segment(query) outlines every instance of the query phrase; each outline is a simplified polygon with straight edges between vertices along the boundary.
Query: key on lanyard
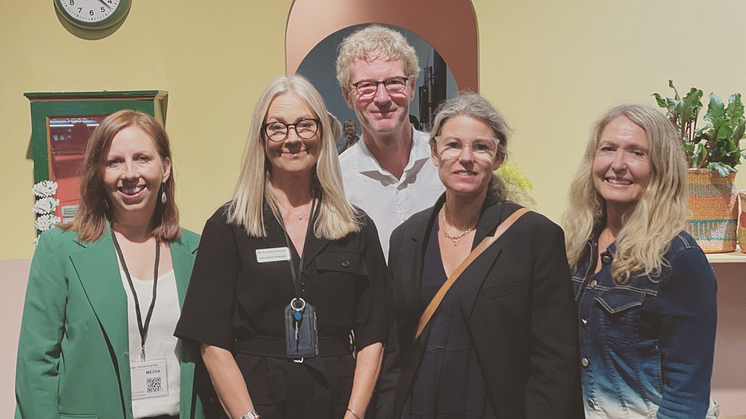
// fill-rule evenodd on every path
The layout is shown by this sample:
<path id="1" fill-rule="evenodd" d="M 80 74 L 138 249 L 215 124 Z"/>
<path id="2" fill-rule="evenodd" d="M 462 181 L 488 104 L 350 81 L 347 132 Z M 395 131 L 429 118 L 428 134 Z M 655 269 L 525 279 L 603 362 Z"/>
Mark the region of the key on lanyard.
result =
<path id="1" fill-rule="evenodd" d="M 296 352 L 299 348 L 299 334 L 300 324 L 302 320 L 303 315 L 303 311 L 305 308 L 306 303 L 304 299 L 300 298 L 294 298 L 290 304 L 291 308 L 294 310 L 293 315 L 296 346 Z M 304 362 L 302 357 L 299 362 L 297 359 L 295 362 L 300 363 Z"/>

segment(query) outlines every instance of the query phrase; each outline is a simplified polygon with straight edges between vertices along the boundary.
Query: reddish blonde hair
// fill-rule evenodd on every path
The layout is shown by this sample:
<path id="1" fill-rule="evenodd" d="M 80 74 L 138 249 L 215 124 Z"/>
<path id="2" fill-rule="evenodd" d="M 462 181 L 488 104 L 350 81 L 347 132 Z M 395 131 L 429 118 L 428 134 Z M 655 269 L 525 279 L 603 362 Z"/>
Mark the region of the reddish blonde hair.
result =
<path id="1" fill-rule="evenodd" d="M 95 241 L 103 235 L 108 221 L 113 221 L 108 197 L 103 187 L 103 179 L 102 174 L 108 152 L 114 137 L 125 128 L 134 127 L 141 129 L 151 138 L 162 160 L 172 160 L 169 140 L 165 129 L 151 116 L 144 113 L 131 110 L 121 110 L 106 117 L 91 135 L 87 144 L 85 158 L 81 173 L 81 178 L 79 190 L 80 198 L 78 210 L 74 218 L 70 223 L 60 226 L 64 230 L 76 231 L 80 241 Z M 158 199 L 152 219 L 152 234 L 157 240 L 170 242 L 178 239 L 180 235 L 178 209 L 175 202 L 175 185 L 172 165 L 171 174 L 162 186 L 167 198 L 165 205 Z"/>

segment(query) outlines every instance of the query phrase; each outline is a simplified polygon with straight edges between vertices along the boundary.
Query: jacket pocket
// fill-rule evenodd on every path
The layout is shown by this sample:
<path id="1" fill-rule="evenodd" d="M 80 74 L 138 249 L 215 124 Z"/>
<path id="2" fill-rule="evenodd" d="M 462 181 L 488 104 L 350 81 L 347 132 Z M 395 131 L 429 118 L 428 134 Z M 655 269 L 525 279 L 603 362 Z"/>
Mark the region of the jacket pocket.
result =
<path id="1" fill-rule="evenodd" d="M 641 307 L 645 298 L 644 293 L 628 288 L 612 288 L 612 289 L 599 292 L 595 299 L 599 308 L 597 312 L 599 316 L 598 322 L 602 333 L 600 337 L 607 349 L 618 350 L 626 350 L 636 345 L 639 339 Z"/>
<path id="2" fill-rule="evenodd" d="M 367 267 L 361 254 L 356 252 L 325 252 L 316 256 L 315 260 L 317 271 L 334 271 L 367 276 L 368 274 Z"/>
<path id="3" fill-rule="evenodd" d="M 526 284 L 522 281 L 500 284 L 496 286 L 492 286 L 487 288 L 482 288 L 479 292 L 479 300 L 485 301 L 499 298 L 521 293 L 526 289 Z"/>
<path id="4" fill-rule="evenodd" d="M 94 414 L 72 414 L 60 413 L 59 416 L 62 419 L 98 419 L 98 416 Z"/>

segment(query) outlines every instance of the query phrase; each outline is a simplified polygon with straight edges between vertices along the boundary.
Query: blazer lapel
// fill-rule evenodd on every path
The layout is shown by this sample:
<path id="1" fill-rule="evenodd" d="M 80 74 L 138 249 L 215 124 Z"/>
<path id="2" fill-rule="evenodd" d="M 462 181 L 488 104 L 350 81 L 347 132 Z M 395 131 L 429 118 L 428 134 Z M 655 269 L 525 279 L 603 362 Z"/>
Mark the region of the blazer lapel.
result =
<path id="1" fill-rule="evenodd" d="M 405 304 L 410 312 L 415 316 L 419 317 L 425 309 L 425 304 L 421 296 L 421 290 L 422 276 L 424 261 L 424 256 L 427 246 L 428 234 L 437 218 L 438 211 L 435 210 L 441 207 L 446 195 L 442 195 L 435 205 L 428 210 L 429 212 L 422 222 L 412 227 L 410 236 L 402 247 L 401 255 L 413 255 L 412 263 L 406 263 L 402 264 L 402 277 L 405 281 L 402 285 L 403 293 Z"/>
<path id="2" fill-rule="evenodd" d="M 175 241 L 170 244 L 169 248 L 171 253 L 172 261 L 176 282 L 178 296 L 180 307 L 182 306 L 187 290 L 197 249 L 189 249 L 185 244 L 180 241 Z"/>
<path id="3" fill-rule="evenodd" d="M 503 239 L 500 238 L 475 259 L 472 263 L 464 272 L 460 281 L 459 304 L 464 320 L 469 320 L 475 302 L 483 283 L 491 273 L 503 250 Z M 505 201 L 499 202 L 491 202 L 486 199 L 477 228 L 472 249 L 488 236 L 493 235 L 497 227 L 515 211 L 506 208 Z"/>
<path id="4" fill-rule="evenodd" d="M 128 347 L 127 308 L 127 297 L 122 284 L 116 253 L 112 242 L 110 230 L 107 228 L 101 239 L 91 243 L 79 243 L 84 249 L 69 256 L 71 260 L 87 298 L 105 334 L 111 343 L 112 347 L 119 349 Z"/>

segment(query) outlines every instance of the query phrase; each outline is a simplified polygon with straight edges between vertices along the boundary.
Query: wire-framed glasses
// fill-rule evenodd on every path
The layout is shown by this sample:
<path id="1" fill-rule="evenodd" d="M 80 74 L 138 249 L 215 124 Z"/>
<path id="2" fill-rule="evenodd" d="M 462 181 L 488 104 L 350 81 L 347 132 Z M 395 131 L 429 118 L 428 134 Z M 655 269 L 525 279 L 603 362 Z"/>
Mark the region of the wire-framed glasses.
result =
<path id="1" fill-rule="evenodd" d="M 381 84 L 385 87 L 389 94 L 397 94 L 401 93 L 406 89 L 408 78 L 400 76 L 390 77 L 383 80 L 368 80 L 370 79 L 361 80 L 352 84 L 360 98 L 368 98 L 374 96 L 378 89 L 378 85 Z"/>
<path id="2" fill-rule="evenodd" d="M 456 136 L 435 136 L 436 144 L 436 149 L 441 158 L 447 160 L 459 158 L 465 148 L 470 148 L 472 154 L 476 159 L 491 160 L 497 155 L 499 142 L 498 138 L 477 137 L 471 140 L 471 142 L 467 142 Z"/>
<path id="3" fill-rule="evenodd" d="M 291 127 L 294 129 L 298 137 L 302 139 L 310 139 L 317 133 L 320 125 L 320 119 L 302 119 L 294 123 L 288 124 L 282 122 L 276 121 L 269 122 L 264 124 L 264 132 L 268 139 L 274 142 L 281 142 L 287 139 Z"/>

